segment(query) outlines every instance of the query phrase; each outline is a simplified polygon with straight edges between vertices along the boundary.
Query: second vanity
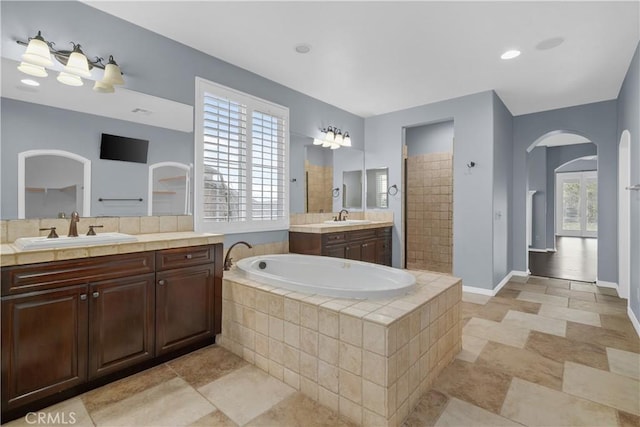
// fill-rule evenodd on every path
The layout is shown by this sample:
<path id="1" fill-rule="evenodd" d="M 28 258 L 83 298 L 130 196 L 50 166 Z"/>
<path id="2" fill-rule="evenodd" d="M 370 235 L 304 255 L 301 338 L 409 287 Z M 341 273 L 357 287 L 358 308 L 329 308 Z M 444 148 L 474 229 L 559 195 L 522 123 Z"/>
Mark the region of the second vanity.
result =
<path id="1" fill-rule="evenodd" d="M 222 236 L 190 232 L 137 235 L 137 242 L 35 251 L 23 251 L 11 244 L 2 244 L 1 300 L 2 304 L 2 372 L 1 383 L 3 420 L 14 418 L 27 411 L 32 411 L 199 347 L 213 343 L 216 335 L 221 332 Z"/>
<path id="2" fill-rule="evenodd" d="M 392 236 L 391 232 L 393 223 L 389 221 L 371 221 L 365 224 L 352 224 L 328 223 L 292 225 L 289 230 L 289 252 L 294 253 L 328 256 L 380 264 L 390 266 L 392 257 Z"/>

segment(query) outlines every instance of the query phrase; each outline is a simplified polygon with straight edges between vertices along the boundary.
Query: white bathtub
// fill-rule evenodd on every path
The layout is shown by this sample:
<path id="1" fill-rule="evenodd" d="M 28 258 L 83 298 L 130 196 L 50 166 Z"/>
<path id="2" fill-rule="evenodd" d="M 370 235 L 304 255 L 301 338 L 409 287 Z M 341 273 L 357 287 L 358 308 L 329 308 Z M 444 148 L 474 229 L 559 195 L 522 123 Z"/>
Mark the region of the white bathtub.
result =
<path id="1" fill-rule="evenodd" d="M 403 270 L 362 262 L 329 257 L 294 254 L 276 254 L 272 255 L 256 256 L 240 260 L 237 264 L 238 269 L 248 278 L 255 281 L 277 287 L 300 292 L 337 297 L 365 299 L 388 298 L 401 295 L 411 290 L 415 285 L 415 277 Z"/>

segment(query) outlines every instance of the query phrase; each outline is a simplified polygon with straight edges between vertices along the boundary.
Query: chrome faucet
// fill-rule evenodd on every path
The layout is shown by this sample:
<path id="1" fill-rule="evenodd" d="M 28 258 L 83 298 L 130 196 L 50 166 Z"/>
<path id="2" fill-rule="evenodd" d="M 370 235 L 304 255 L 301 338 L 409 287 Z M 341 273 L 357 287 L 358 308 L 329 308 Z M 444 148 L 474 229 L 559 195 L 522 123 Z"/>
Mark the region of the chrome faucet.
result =
<path id="1" fill-rule="evenodd" d="M 245 245 L 249 248 L 252 248 L 252 245 L 244 241 L 238 241 L 230 246 L 225 257 L 223 265 L 224 267 L 224 271 L 229 271 L 232 266 L 232 258 L 230 257 L 231 251 L 236 245 L 241 244 Z"/>
<path id="2" fill-rule="evenodd" d="M 339 213 L 337 219 L 337 221 L 345 221 L 346 219 L 346 215 L 350 214 L 349 213 L 348 210 L 344 209 L 342 209 Z M 343 213 L 345 213 L 345 217 L 342 216 Z"/>
<path id="3" fill-rule="evenodd" d="M 68 237 L 78 237 L 77 224 L 80 220 L 80 219 L 79 215 L 77 211 L 73 211 L 71 214 L 70 220 L 70 224 L 69 228 Z"/>

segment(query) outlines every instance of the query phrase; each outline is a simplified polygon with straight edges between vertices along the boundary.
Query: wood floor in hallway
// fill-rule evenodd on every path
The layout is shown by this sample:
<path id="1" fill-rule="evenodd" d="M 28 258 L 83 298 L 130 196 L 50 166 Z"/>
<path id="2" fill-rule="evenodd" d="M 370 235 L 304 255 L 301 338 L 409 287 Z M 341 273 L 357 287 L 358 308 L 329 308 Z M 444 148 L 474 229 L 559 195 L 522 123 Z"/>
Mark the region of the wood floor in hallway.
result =
<path id="1" fill-rule="evenodd" d="M 597 277 L 597 238 L 569 237 L 556 237 L 556 252 L 529 252 L 529 269 L 532 275 L 569 280 L 573 280 L 587 282 L 595 282 Z"/>

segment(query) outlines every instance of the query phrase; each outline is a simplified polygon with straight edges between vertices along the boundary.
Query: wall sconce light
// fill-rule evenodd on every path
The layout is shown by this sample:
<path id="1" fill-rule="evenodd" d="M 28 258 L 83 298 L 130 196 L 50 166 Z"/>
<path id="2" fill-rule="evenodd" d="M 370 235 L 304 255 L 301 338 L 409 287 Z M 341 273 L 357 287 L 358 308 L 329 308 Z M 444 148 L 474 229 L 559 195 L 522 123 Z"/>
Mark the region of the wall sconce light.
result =
<path id="1" fill-rule="evenodd" d="M 341 147 L 351 147 L 351 140 L 348 132 L 346 130 L 343 135 L 342 130 L 331 126 L 329 126 L 325 129 L 320 130 L 325 136 L 321 139 L 315 138 L 313 144 L 316 145 L 320 145 L 325 148 L 329 148 L 333 150 L 337 149 Z"/>
<path id="2" fill-rule="evenodd" d="M 28 43 L 18 39 L 17 43 L 28 48 L 22 56 L 22 61 L 18 68 L 21 72 L 37 77 L 48 77 L 46 67 L 53 66 L 52 56 L 65 67 L 56 78 L 61 83 L 71 86 L 83 86 L 82 77 L 91 78 L 91 68 L 99 68 L 104 70 L 103 79 L 95 82 L 93 90 L 100 93 L 111 93 L 115 92 L 114 85 L 124 85 L 121 71 L 113 56 L 109 56 L 109 62 L 105 65 L 102 58 L 96 57 L 93 61 L 88 59 L 82 50 L 80 45 L 72 42 L 73 50 L 58 50 L 53 47 L 55 43 L 46 41 L 39 30 L 36 36 L 28 39 Z"/>

